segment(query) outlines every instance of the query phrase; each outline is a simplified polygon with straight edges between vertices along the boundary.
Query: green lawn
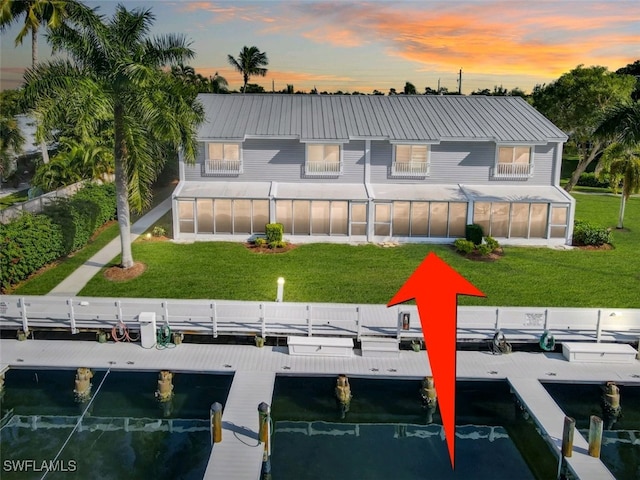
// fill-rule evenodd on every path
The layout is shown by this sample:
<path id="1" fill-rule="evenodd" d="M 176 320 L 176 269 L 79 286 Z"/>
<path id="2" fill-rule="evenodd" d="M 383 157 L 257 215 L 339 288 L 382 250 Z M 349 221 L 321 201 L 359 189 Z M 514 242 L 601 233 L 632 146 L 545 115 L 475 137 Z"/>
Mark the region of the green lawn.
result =
<path id="1" fill-rule="evenodd" d="M 628 204 L 625 224 L 629 231 L 614 231 L 615 250 L 606 251 L 562 251 L 543 248 L 505 247 L 505 257 L 496 263 L 475 262 L 460 257 L 448 246 L 407 245 L 387 249 L 372 245 L 357 246 L 322 244 L 306 244 L 284 254 L 254 254 L 238 243 L 204 242 L 189 244 L 137 241 L 133 247 L 134 258 L 147 264 L 148 270 L 139 278 L 125 283 L 112 283 L 97 275 L 79 294 L 86 296 L 229 299 L 271 301 L 275 298 L 277 276 L 285 277 L 285 301 L 312 302 L 386 303 L 430 251 L 434 251 L 487 295 L 487 299 L 460 297 L 460 305 L 521 305 L 584 307 L 640 307 L 640 262 L 637 255 L 640 242 L 640 198 L 632 198 Z M 578 218 L 610 226 L 616 225 L 619 196 L 576 194 Z"/>

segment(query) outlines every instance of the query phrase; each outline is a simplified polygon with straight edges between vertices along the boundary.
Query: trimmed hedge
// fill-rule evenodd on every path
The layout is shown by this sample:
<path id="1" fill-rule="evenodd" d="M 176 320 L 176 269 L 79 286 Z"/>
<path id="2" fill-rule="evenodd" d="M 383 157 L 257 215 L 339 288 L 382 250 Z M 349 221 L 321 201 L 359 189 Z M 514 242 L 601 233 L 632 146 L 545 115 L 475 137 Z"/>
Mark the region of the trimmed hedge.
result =
<path id="1" fill-rule="evenodd" d="M 468 224 L 465 228 L 465 240 L 470 241 L 475 245 L 481 245 L 483 236 L 483 231 L 481 226 L 477 224 Z"/>
<path id="2" fill-rule="evenodd" d="M 46 206 L 40 214 L 25 213 L 8 224 L 0 224 L 0 288 L 3 292 L 13 285 L 26 278 L 41 267 L 86 245 L 94 232 L 102 225 L 116 216 L 115 187 L 111 184 L 105 185 L 90 185 L 82 189 L 69 199 L 58 200 Z"/>
<path id="3" fill-rule="evenodd" d="M 573 245 L 584 246 L 600 246 L 606 244 L 612 244 L 612 237 L 611 230 L 605 227 L 587 222 L 576 220 L 574 224 L 573 241 Z"/>
<path id="4" fill-rule="evenodd" d="M 587 172 L 581 174 L 577 183 L 578 186 L 582 186 L 604 188 L 609 188 L 610 186 L 609 181 L 602 181 L 597 178 L 594 173 Z"/>
<path id="5" fill-rule="evenodd" d="M 283 231 L 284 229 L 282 223 L 270 223 L 265 225 L 265 234 L 266 240 L 268 245 L 271 245 L 277 242 L 282 242 L 283 238 Z"/>

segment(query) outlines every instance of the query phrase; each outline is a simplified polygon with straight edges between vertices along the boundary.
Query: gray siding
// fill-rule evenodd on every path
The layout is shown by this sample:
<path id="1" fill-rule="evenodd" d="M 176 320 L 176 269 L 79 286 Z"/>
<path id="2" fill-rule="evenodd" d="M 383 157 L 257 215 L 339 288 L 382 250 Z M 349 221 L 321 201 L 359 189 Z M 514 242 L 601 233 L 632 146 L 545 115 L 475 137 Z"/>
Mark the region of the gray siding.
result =
<path id="1" fill-rule="evenodd" d="M 205 144 L 201 142 L 198 147 L 198 157 L 195 165 L 185 165 L 185 181 L 231 181 L 247 182 L 262 181 L 320 183 L 324 182 L 339 183 L 362 183 L 364 179 L 364 141 L 352 141 L 343 145 L 343 174 L 336 177 L 330 176 L 326 177 L 304 176 L 305 154 L 305 144 L 297 140 L 277 139 L 249 139 L 242 143 L 243 167 L 243 173 L 236 176 L 226 176 L 204 175 Z"/>
<path id="2" fill-rule="evenodd" d="M 492 178 L 492 170 L 495 164 L 496 146 L 493 142 L 444 142 L 431 146 L 430 163 L 430 175 L 425 178 L 399 178 L 390 176 L 392 157 L 392 145 L 386 141 L 371 141 L 371 183 L 421 183 L 426 185 L 460 183 L 467 184 L 486 184 L 491 181 L 501 185 L 515 185 L 519 184 L 536 185 L 552 185 L 552 167 L 555 149 L 555 144 L 536 146 L 534 150 L 534 172 L 533 177 L 523 180 L 508 180 Z"/>

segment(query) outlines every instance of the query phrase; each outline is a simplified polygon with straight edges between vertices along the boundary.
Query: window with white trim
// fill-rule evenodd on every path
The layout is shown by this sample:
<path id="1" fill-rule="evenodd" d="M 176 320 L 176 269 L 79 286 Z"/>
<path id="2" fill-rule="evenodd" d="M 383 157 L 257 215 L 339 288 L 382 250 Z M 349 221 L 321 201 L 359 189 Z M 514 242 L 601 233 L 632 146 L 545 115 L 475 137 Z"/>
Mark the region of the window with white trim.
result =
<path id="1" fill-rule="evenodd" d="M 205 173 L 209 174 L 230 175 L 242 173 L 242 166 L 241 149 L 239 143 L 208 143 L 207 148 L 205 162 Z"/>
<path id="2" fill-rule="evenodd" d="M 532 147 L 528 146 L 498 146 L 497 151 L 497 156 L 494 174 L 494 178 L 507 178 L 511 179 L 526 178 L 530 177 L 533 173 L 533 156 Z"/>
<path id="3" fill-rule="evenodd" d="M 423 177 L 429 175 L 429 154 L 430 152 L 429 145 L 421 144 L 396 144 L 394 147 L 394 155 L 391 173 L 395 176 L 400 176 Z"/>
<path id="4" fill-rule="evenodd" d="M 305 175 L 339 175 L 342 173 L 341 144 L 307 144 L 306 149 L 306 154 Z"/>

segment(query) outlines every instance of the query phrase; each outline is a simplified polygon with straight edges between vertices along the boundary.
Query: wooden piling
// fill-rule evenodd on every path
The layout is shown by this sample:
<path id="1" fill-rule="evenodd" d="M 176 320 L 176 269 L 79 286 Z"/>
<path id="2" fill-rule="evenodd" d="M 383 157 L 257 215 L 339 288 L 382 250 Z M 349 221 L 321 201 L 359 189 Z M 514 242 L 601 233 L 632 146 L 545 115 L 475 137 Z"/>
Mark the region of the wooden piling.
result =
<path id="1" fill-rule="evenodd" d="M 218 443 L 222 441 L 222 404 L 216 402 L 211 405 L 210 414 L 211 440 L 212 446 L 214 443 Z"/>
<path id="2" fill-rule="evenodd" d="M 588 443 L 589 441 L 588 451 L 589 455 L 596 458 L 600 457 L 603 429 L 603 422 L 601 418 L 592 415 L 590 418 L 590 423 L 589 434 Z"/>
<path id="3" fill-rule="evenodd" d="M 575 425 L 575 419 L 567 416 L 564 420 L 563 434 L 562 443 L 562 455 L 565 457 L 571 457 L 572 455 L 573 444 Z"/>
<path id="4" fill-rule="evenodd" d="M 269 423 L 270 419 L 269 418 L 270 412 L 269 405 L 263 402 L 258 405 L 259 419 L 259 441 L 265 444 L 265 451 L 269 451 L 269 429 L 270 427 Z"/>

